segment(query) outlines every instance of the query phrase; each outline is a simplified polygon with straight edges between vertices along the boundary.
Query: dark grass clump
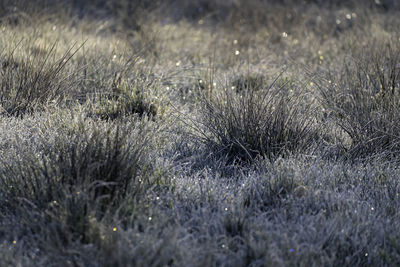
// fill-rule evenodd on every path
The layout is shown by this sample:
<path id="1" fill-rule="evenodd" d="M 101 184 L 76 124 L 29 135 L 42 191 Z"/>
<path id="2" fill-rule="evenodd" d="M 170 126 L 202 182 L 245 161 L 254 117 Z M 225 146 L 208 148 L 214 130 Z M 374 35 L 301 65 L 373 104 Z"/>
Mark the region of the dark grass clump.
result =
<path id="1" fill-rule="evenodd" d="M 19 49 L 19 44 L 12 50 L 0 56 L 1 63 L 0 74 L 0 113 L 4 115 L 13 116 L 23 116 L 24 114 L 42 110 L 50 102 L 60 103 L 63 99 L 71 90 L 71 86 L 76 82 L 76 78 L 73 73 L 68 73 L 66 66 L 69 61 L 78 50 L 73 47 L 67 50 L 61 58 L 55 60 L 56 42 L 52 46 L 47 49 L 45 53 L 38 53 L 32 52 L 32 54 L 24 57 L 18 57 L 15 55 Z"/>
<path id="2" fill-rule="evenodd" d="M 300 151 L 309 146 L 312 139 L 312 120 L 307 114 L 310 108 L 300 103 L 300 97 L 293 92 L 294 86 L 289 82 L 278 82 L 279 76 L 272 84 L 266 85 L 262 79 L 253 79 L 240 82 L 240 92 L 236 93 L 235 88 L 230 87 L 223 89 L 210 97 L 203 96 L 201 110 L 201 122 L 197 123 L 203 141 L 211 146 L 219 153 L 226 154 L 230 161 L 250 161 L 257 157 L 274 158 L 283 155 L 288 152 Z"/>
<path id="3" fill-rule="evenodd" d="M 100 121 L 89 121 L 72 116 L 67 118 L 58 118 L 61 122 L 48 121 L 40 127 L 43 135 L 38 138 L 40 151 L 33 147 L 30 151 L 21 146 L 19 156 L 11 159 L 6 155 L 0 156 L 0 182 L 1 222 L 0 238 L 10 243 L 17 239 L 20 247 L 26 253 L 41 254 L 43 250 L 52 255 L 51 249 L 62 259 L 64 247 L 72 247 L 76 244 L 93 244 L 100 247 L 113 240 L 100 234 L 108 224 L 104 222 L 112 220 L 128 199 L 133 213 L 136 200 L 141 198 L 153 182 L 149 172 L 152 168 L 148 155 L 150 144 L 150 132 L 145 123 L 131 121 L 117 124 L 105 124 Z M 82 253 L 78 262 L 85 261 Z M 68 260 L 73 261 L 74 257 L 71 253 Z M 51 129 L 45 128 L 51 125 Z"/>
<path id="4" fill-rule="evenodd" d="M 150 143 L 150 137 L 143 123 L 130 122 L 126 124 L 119 125 L 105 124 L 97 125 L 96 121 L 84 122 L 82 118 L 78 118 L 69 125 L 64 121 L 65 125 L 60 126 L 48 142 L 43 135 L 40 152 L 25 151 L 21 153 L 19 159 L 12 162 L 2 160 L 2 181 L 4 185 L 1 189 L 14 188 L 10 191 L 2 192 L 11 198 L 20 197 L 32 200 L 38 205 L 57 198 L 58 190 L 65 191 L 69 194 L 73 194 L 79 191 L 88 194 L 89 198 L 96 201 L 101 199 L 100 203 L 102 209 L 115 204 L 134 191 L 140 191 L 142 183 L 147 183 L 141 177 L 141 170 L 151 166 L 145 162 L 147 147 Z"/>
<path id="5" fill-rule="evenodd" d="M 340 73 L 332 75 L 320 85 L 323 98 L 323 103 L 336 123 L 352 140 L 347 150 L 350 158 L 367 157 L 379 154 L 393 159 L 400 149 L 400 138 L 398 134 L 400 129 L 400 47 L 398 42 L 373 42 L 362 52 L 346 61 Z"/>

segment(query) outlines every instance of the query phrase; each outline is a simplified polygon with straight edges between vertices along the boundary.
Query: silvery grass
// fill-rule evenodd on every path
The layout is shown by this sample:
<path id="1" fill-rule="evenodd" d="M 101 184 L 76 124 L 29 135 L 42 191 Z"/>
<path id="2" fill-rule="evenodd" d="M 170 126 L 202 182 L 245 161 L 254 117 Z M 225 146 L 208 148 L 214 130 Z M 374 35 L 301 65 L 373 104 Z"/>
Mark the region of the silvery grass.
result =
<path id="1" fill-rule="evenodd" d="M 383 154 L 390 159 L 396 159 L 400 148 L 399 130 L 400 110 L 400 70 L 399 66 L 400 58 L 399 44 L 397 40 L 381 41 L 370 40 L 368 46 L 362 48 L 355 55 L 348 58 L 340 71 L 326 76 L 326 79 L 318 83 L 322 97 L 322 103 L 330 116 L 335 122 L 348 136 L 351 140 L 351 144 L 347 148 L 348 156 L 353 159 L 363 157 L 369 157 L 378 154 Z"/>
<path id="2" fill-rule="evenodd" d="M 336 265 L 349 266 L 370 264 L 375 265 L 396 265 L 400 259 L 396 245 L 398 240 L 399 174 L 397 165 L 372 163 L 365 165 L 351 165 L 344 163 L 291 157 L 273 162 L 259 161 L 257 167 L 239 170 L 230 177 L 219 176 L 207 169 L 192 171 L 184 165 L 177 167 L 174 173 L 169 173 L 170 179 L 161 186 L 148 187 L 140 194 L 124 196 L 119 209 L 108 206 L 106 216 L 95 216 L 96 204 L 89 205 L 87 211 L 90 215 L 83 216 L 85 209 L 80 207 L 92 202 L 91 194 L 79 188 L 81 194 L 70 193 L 64 198 L 65 187 L 50 191 L 41 186 L 43 197 L 50 196 L 58 201 L 39 201 L 47 207 L 41 211 L 33 204 L 37 203 L 37 195 L 25 193 L 23 198 L 8 198 L 16 202 L 2 203 L 3 210 L 1 234 L 7 245 L 3 245 L 2 253 L 4 262 L 41 265 L 71 264 L 101 266 L 135 266 L 184 265 L 203 266 L 217 263 L 224 266 L 263 265 L 284 265 L 299 264 L 303 266 Z M 12 217 L 9 212 L 10 208 L 19 210 Z M 27 168 L 20 165 L 14 169 L 23 170 Z M 67 219 L 74 214 L 78 215 L 72 220 Z"/>
<path id="3" fill-rule="evenodd" d="M 320 146 L 319 125 L 306 123 L 320 120 L 310 107 L 310 98 L 295 95 L 305 91 L 296 89 L 292 80 L 281 80 L 268 91 L 271 84 L 262 77 L 247 75 L 239 71 L 246 56 L 258 74 L 268 72 L 288 61 L 280 56 L 287 50 L 294 60 L 303 60 L 315 70 L 321 71 L 322 63 L 342 56 L 347 37 L 336 23 L 337 18 L 344 20 L 349 13 L 352 25 L 356 25 L 352 12 L 356 12 L 361 22 L 363 15 L 358 10 L 310 9 L 308 18 L 302 18 L 306 8 L 277 4 L 261 17 L 253 16 L 254 24 L 239 19 L 257 13 L 263 10 L 241 10 L 249 6 L 262 7 L 265 3 L 255 2 L 248 6 L 239 0 L 237 10 L 228 17 L 219 16 L 222 24 L 202 14 L 211 14 L 222 2 L 210 3 L 204 13 L 187 16 L 189 22 L 176 23 L 172 29 L 151 19 L 140 29 L 129 29 L 131 15 L 126 8 L 112 14 L 126 14 L 121 21 L 126 26 L 119 28 L 114 26 L 118 21 L 96 21 L 64 16 L 68 20 L 52 20 L 60 14 L 42 18 L 28 30 L 38 27 L 48 39 L 41 39 L 39 43 L 61 36 L 69 42 L 76 39 L 77 32 L 89 40 L 65 66 L 64 74 L 76 69 L 81 77 L 72 89 L 81 94 L 70 96 L 66 104 L 56 109 L 51 103 L 42 103 L 22 116 L 0 116 L 0 265 L 15 266 L 290 266 L 388 266 L 400 264 L 399 235 L 399 164 L 382 155 L 359 162 L 355 153 L 353 162 L 323 155 L 324 149 L 308 149 Z M 158 79 L 160 74 L 179 71 L 178 60 L 184 68 L 203 63 L 211 47 L 216 50 L 217 74 L 222 76 L 228 68 L 237 70 L 227 82 L 218 84 L 200 103 L 197 91 L 190 104 L 185 100 L 169 99 L 182 114 L 195 119 L 186 123 L 157 116 L 152 120 L 125 110 L 123 97 L 128 95 L 127 102 L 136 99 L 135 89 L 145 93 L 144 103 L 150 103 L 158 90 L 167 85 Z M 167 41 L 140 55 L 143 66 L 126 64 L 129 58 L 137 59 L 135 48 L 146 46 L 146 36 L 139 36 L 147 29 L 160 29 L 159 40 Z M 252 137 L 263 137 L 256 128 L 263 124 L 280 126 L 260 129 L 275 129 L 285 138 L 263 143 Z M 25 34 L 25 26 L 21 20 L 18 25 L 5 25 L 10 36 Z M 289 133 L 298 126 L 307 129 L 303 140 Z M 204 7 L 208 1 L 183 1 L 187 6 Z M 376 20 L 383 24 L 383 16 L 396 22 L 397 16 L 377 14 Z M 317 22 L 315 11 L 330 15 L 329 19 Z M 258 61 L 272 51 L 280 54 L 269 61 Z M 216 27 L 211 31 L 208 25 L 227 25 L 231 29 Z M 343 140 L 331 138 L 337 146 L 345 145 Z M 194 84 L 192 80 L 182 76 L 183 84 Z M 93 1 L 99 8 L 108 1 Z M 215 42 L 209 31 L 217 34 L 219 42 Z M 376 25 L 378 30 L 388 30 L 388 26 Z M 273 147 L 280 147 L 273 154 L 267 154 Z M 180 88 L 171 82 L 170 91 Z M 110 8 L 122 9 L 125 5 L 115 5 Z M 195 83 L 198 92 L 206 90 Z M 374 34 L 367 23 L 364 29 Z M 227 95 L 223 89 L 234 87 Z M 351 26 L 345 29 L 357 35 Z M 265 94 L 270 103 L 261 101 Z M 169 92 L 168 97 L 176 96 L 176 92 Z M 247 164 L 236 164 L 239 159 Z M 314 36 L 318 32 L 328 35 Z M 333 131 L 325 129 L 327 136 Z M 123 0 L 114 3 L 128 3 Z M 293 74 L 302 76 L 300 71 Z"/>
<path id="4" fill-rule="evenodd" d="M 145 119 L 126 118 L 117 124 L 103 122 L 85 117 L 83 112 L 79 114 L 56 110 L 54 115 L 38 114 L 31 119 L 23 120 L 2 118 L 3 135 L 1 147 L 5 149 L 0 159 L 0 177 L 2 237 L 5 229 L 11 230 L 7 238 L 9 241 L 18 240 L 18 246 L 29 254 L 41 250 L 43 245 L 53 249 L 78 243 L 87 244 L 102 242 L 100 221 L 112 220 L 120 212 L 128 217 L 135 214 L 135 204 L 154 183 L 162 183 L 162 177 L 153 176 L 154 166 L 149 155 L 152 145 L 152 140 L 157 128 L 148 126 Z M 28 135 L 14 135 L 5 129 L 6 124 L 14 134 L 19 131 L 28 133 Z M 31 244 L 36 245 L 30 249 Z M 37 240 L 37 235 L 42 237 Z"/>

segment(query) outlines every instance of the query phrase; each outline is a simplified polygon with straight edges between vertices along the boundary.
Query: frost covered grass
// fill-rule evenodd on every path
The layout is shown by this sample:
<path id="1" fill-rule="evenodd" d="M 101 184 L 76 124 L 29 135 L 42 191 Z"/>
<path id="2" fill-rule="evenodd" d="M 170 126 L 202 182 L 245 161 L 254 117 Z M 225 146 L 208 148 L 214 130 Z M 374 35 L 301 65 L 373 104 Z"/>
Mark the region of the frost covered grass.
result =
<path id="1" fill-rule="evenodd" d="M 106 1 L 21 1 L 0 2 L 0 266 L 396 266 L 400 264 L 400 183 L 399 158 L 400 62 L 399 5 L 394 1 L 306 1 L 302 3 L 273 1 Z"/>

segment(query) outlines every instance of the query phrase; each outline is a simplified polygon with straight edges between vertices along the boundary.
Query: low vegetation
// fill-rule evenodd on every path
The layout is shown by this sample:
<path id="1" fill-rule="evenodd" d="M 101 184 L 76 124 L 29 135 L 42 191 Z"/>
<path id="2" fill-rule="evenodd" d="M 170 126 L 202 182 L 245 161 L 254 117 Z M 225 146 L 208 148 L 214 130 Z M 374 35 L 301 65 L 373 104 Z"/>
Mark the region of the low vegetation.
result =
<path id="1" fill-rule="evenodd" d="M 187 1 L 115 0 L 73 1 L 3 0 L 0 6 L 0 266 L 396 266 L 400 265 L 400 136 L 400 5 L 395 1 L 301 1 Z"/>

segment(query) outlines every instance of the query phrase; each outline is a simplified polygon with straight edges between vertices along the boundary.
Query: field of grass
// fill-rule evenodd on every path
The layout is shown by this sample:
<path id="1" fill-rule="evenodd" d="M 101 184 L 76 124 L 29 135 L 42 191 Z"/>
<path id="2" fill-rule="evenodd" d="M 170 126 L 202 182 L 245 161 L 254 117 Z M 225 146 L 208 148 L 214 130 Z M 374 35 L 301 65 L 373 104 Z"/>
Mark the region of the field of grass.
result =
<path id="1" fill-rule="evenodd" d="M 74 1 L 52 0 L 0 0 L 0 266 L 400 266 L 400 1 L 278 0 L 172 0 L 160 1 L 96 0 Z"/>

